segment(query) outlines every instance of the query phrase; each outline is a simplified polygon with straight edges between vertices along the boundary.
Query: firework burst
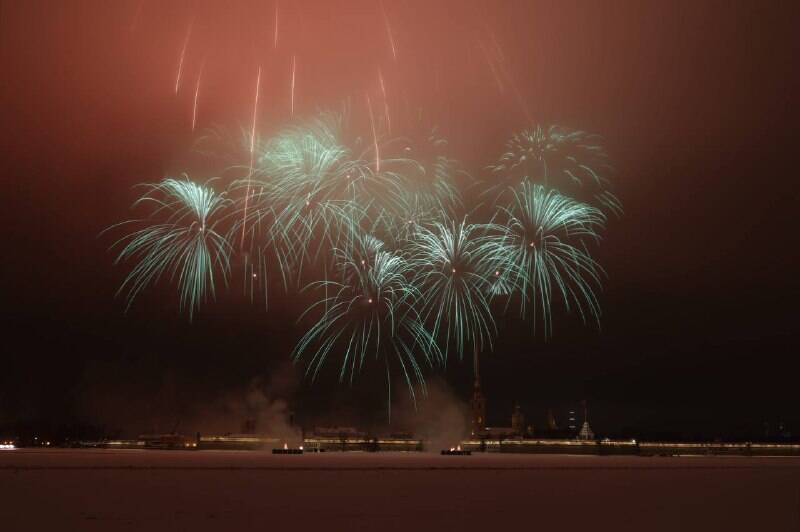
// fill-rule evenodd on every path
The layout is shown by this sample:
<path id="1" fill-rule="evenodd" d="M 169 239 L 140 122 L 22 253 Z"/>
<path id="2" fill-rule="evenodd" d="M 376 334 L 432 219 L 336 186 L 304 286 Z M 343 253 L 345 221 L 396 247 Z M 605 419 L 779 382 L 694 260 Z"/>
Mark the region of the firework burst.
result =
<path id="1" fill-rule="evenodd" d="M 411 242 L 409 253 L 415 274 L 414 284 L 422 291 L 423 312 L 426 321 L 432 323 L 432 332 L 445 348 L 445 356 L 450 345 L 454 345 L 460 357 L 464 356 L 465 344 L 471 344 L 475 351 L 482 350 L 485 345 L 490 344 L 496 329 L 490 305 L 498 264 L 496 253 L 498 246 L 496 230 L 491 226 L 452 222 L 436 223 L 430 228 L 418 227 L 415 237 Z"/>
<path id="2" fill-rule="evenodd" d="M 115 263 L 132 260 L 137 263 L 121 285 L 119 292 L 127 292 L 128 308 L 135 298 L 146 286 L 158 282 L 162 276 L 168 276 L 170 280 L 178 282 L 181 308 L 188 309 L 190 319 L 195 311 L 208 295 L 214 296 L 216 283 L 220 278 L 226 283 L 230 267 L 230 246 L 223 233 L 217 230 L 222 212 L 228 207 L 230 202 L 207 185 L 199 185 L 190 181 L 168 178 L 157 184 L 147 186 L 147 191 L 133 205 L 149 204 L 155 206 L 151 216 L 146 220 L 131 221 L 126 223 L 144 222 L 147 226 L 123 237 L 114 244 L 123 246 Z"/>
<path id="3" fill-rule="evenodd" d="M 525 316 L 531 305 L 534 324 L 541 320 L 548 335 L 552 332 L 552 306 L 554 298 L 560 299 L 568 310 L 575 308 L 585 322 L 588 316 L 599 322 L 600 308 L 593 288 L 599 285 L 602 271 L 587 250 L 586 241 L 599 239 L 598 233 L 605 224 L 605 217 L 599 209 L 577 201 L 539 185 L 525 182 L 512 191 L 513 199 L 510 207 L 500 208 L 504 231 L 503 238 L 491 241 L 496 247 L 495 252 L 506 268 L 497 272 L 501 283 L 509 283 L 520 296 L 521 315 Z"/>
<path id="4" fill-rule="evenodd" d="M 293 360 L 304 363 L 313 380 L 332 357 L 337 359 L 339 379 L 352 381 L 371 360 L 385 369 L 391 402 L 391 374 L 399 371 L 414 398 L 416 389 L 425 390 L 424 369 L 445 364 L 452 349 L 461 357 L 471 349 L 475 357 L 492 343 L 497 331 L 492 301 L 499 297 L 508 305 L 519 302 L 520 314 L 552 334 L 552 308 L 558 302 L 587 320 L 599 321 L 600 311 L 596 293 L 603 271 L 588 252 L 588 244 L 597 241 L 607 219 L 603 211 L 621 212 L 619 201 L 606 189 L 607 157 L 595 136 L 554 127 L 545 131 L 541 127 L 514 135 L 500 161 L 490 168 L 500 181 L 493 186 L 496 207 L 489 223 L 467 223 L 459 189 L 470 177 L 450 155 L 448 144 L 435 128 L 412 127 L 411 134 L 387 139 L 373 110 L 358 130 L 347 109 L 296 121 L 269 137 L 257 133 L 255 99 L 252 124 L 232 133 L 220 128 L 206 131 L 195 146 L 207 163 L 219 164 L 226 187 L 224 194 L 186 179 L 168 178 L 149 187 L 134 205 L 153 205 L 150 217 L 118 225 L 145 224 L 113 244 L 122 247 L 116 261 L 135 263 L 120 287 L 130 305 L 142 290 L 166 277 L 178 284 L 180 304 L 192 316 L 220 283 L 229 284 L 232 258 L 242 267 L 245 291 L 252 297 L 261 288 L 266 302 L 271 278 L 280 275 L 284 289 L 315 295 L 300 319 L 314 321 L 293 349 Z M 596 207 L 560 193 L 570 187 L 579 192 L 591 189 Z"/>
<path id="5" fill-rule="evenodd" d="M 614 170 L 602 145 L 600 136 L 577 130 L 572 130 L 556 125 L 545 128 L 538 126 L 513 135 L 506 145 L 506 150 L 497 163 L 488 167 L 498 181 L 494 191 L 506 192 L 508 185 L 514 186 L 525 181 L 535 182 L 592 202 L 609 212 L 618 215 L 622 214 L 622 203 L 609 189 L 610 183 L 607 177 Z"/>
<path id="6" fill-rule="evenodd" d="M 315 282 L 308 286 L 324 289 L 325 296 L 311 305 L 303 316 L 319 311 L 322 315 L 301 338 L 293 353 L 295 361 L 306 360 L 308 372 L 315 377 L 332 353 L 341 354 L 339 377 L 342 381 L 349 376 L 351 383 L 369 359 L 382 359 L 387 372 L 387 383 L 390 383 L 389 368 L 393 363 L 399 367 L 413 398 L 415 383 L 424 391 L 423 365 L 430 366 L 442 360 L 440 351 L 418 312 L 420 293 L 408 280 L 411 276 L 410 263 L 401 256 L 384 250 L 380 242 L 372 237 L 365 237 L 363 241 L 351 249 L 361 250 L 355 254 L 350 250 L 336 249 L 335 262 L 338 280 L 328 280 Z"/>

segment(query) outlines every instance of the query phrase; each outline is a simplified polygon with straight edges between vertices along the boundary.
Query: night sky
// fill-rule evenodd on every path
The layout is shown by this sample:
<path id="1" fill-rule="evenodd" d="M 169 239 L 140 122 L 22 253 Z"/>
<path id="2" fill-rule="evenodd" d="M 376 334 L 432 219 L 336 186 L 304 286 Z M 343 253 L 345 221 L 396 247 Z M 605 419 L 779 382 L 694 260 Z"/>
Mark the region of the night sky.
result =
<path id="1" fill-rule="evenodd" d="M 312 386 L 289 362 L 289 352 L 304 328 L 295 321 L 301 306 L 288 295 L 271 298 L 269 312 L 232 290 L 201 310 L 192 324 L 178 311 L 174 287 L 160 285 L 146 292 L 127 313 L 115 293 L 128 268 L 113 266 L 112 239 L 99 233 L 129 216 L 137 185 L 180 173 L 191 143 L 192 90 L 205 56 L 198 127 L 246 125 L 250 113 L 256 69 L 264 67 L 266 106 L 258 125 L 266 131 L 287 121 L 290 55 L 297 55 L 297 113 L 333 106 L 374 82 L 376 65 L 384 65 L 392 88 L 399 88 L 437 124 L 475 177 L 501 153 L 507 137 L 530 121 L 566 124 L 602 134 L 617 168 L 614 185 L 626 211 L 621 219 L 611 219 L 596 257 L 608 274 L 599 298 L 604 313 L 600 330 L 558 311 L 553 337 L 546 341 L 513 313 L 501 319 L 495 350 L 481 358 L 491 424 L 505 425 L 516 400 L 535 424 L 543 424 L 548 406 L 560 414 L 586 398 L 595 431 L 611 435 L 667 433 L 703 437 L 749 434 L 782 420 L 800 436 L 797 402 L 798 201 L 795 98 L 798 93 L 788 3 L 724 2 L 544 2 L 384 1 L 397 44 L 398 61 L 393 62 L 378 1 L 285 1 L 278 51 L 273 50 L 273 2 L 242 1 L 224 9 L 209 1 L 0 2 L 0 159 L 3 179 L 2 360 L 0 371 L 0 430 L 53 430 L 61 425 L 94 424 L 130 432 L 188 426 L 219 403 L 262 384 L 271 398 L 285 399 L 304 423 L 379 425 L 385 408 L 384 384 L 365 375 L 351 388 L 328 377 Z M 521 97 L 500 93 L 474 42 L 494 32 Z M 471 363 L 450 359 L 447 370 L 430 376 L 434 386 L 466 401 L 471 390 Z M 179 56 L 190 22 L 193 29 L 186 52 L 184 86 L 173 92 Z"/>

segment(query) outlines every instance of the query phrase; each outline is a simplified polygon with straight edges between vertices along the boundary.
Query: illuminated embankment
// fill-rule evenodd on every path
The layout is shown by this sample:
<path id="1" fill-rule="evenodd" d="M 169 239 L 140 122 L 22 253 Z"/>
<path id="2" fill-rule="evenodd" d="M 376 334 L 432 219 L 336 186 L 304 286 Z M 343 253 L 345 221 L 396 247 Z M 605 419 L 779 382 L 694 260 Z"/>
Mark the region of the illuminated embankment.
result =
<path id="1" fill-rule="evenodd" d="M 473 451 L 516 453 L 615 455 L 669 456 L 690 455 L 730 455 L 753 456 L 800 456 L 800 444 L 735 442 L 731 443 L 707 442 L 640 442 L 636 440 L 607 440 L 535 439 L 494 439 L 476 440 L 462 441 L 463 448 Z"/>
<path id="2" fill-rule="evenodd" d="M 800 456 L 800 443 L 706 442 L 645 442 L 630 440 L 523 439 L 518 438 L 488 439 L 471 439 L 453 443 L 452 447 L 475 453 L 557 454 L 572 455 L 697 456 L 716 455 L 749 456 Z M 214 450 L 268 450 L 286 445 L 285 441 L 273 437 L 253 435 L 230 435 L 218 436 L 209 435 L 200 437 L 196 444 L 183 437 L 176 445 L 167 445 L 163 441 L 135 440 L 108 440 L 100 442 L 86 442 L 82 447 L 144 449 Z M 320 451 L 335 452 L 389 452 L 394 451 L 439 453 L 441 449 L 431 442 L 414 438 L 353 436 L 343 437 L 329 437 L 313 436 L 302 439 L 302 448 L 308 452 Z M 299 441 L 287 444 L 293 448 L 299 448 Z"/>

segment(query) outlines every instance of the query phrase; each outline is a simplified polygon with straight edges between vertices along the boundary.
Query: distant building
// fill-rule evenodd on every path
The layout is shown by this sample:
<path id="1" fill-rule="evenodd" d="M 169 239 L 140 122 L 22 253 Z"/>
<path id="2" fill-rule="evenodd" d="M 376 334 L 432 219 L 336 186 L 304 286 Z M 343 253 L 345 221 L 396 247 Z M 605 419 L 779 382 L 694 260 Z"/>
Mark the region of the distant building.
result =
<path id="1" fill-rule="evenodd" d="M 472 415 L 471 425 L 472 435 L 475 436 L 479 435 L 485 432 L 486 428 L 486 403 L 485 398 L 481 392 L 479 378 L 476 376 L 474 387 L 473 395 L 471 403 Z"/>
<path id="2" fill-rule="evenodd" d="M 571 410 L 569 411 L 568 422 L 568 428 L 572 433 L 576 432 L 578 427 L 577 426 L 576 415 L 575 410 Z"/>
<path id="3" fill-rule="evenodd" d="M 595 440 L 595 435 L 589 425 L 588 421 L 584 421 L 584 422 L 579 432 L 578 431 L 577 439 L 582 440 Z"/>
<path id="4" fill-rule="evenodd" d="M 534 436 L 538 438 L 553 439 L 567 439 L 576 437 L 577 429 L 570 430 L 565 423 L 562 427 L 557 421 L 552 408 L 547 408 L 545 422 L 534 430 L 529 430 L 528 433 L 530 436 Z"/>
<path id="5" fill-rule="evenodd" d="M 555 419 L 552 409 L 548 407 L 547 414 L 547 429 L 550 431 L 557 431 L 559 428 Z"/>
<path id="6" fill-rule="evenodd" d="M 525 417 L 523 413 L 520 408 L 519 404 L 515 404 L 514 410 L 513 410 L 511 418 L 511 427 L 514 433 L 520 435 L 524 435 L 527 431 L 525 424 Z"/>
<path id="7" fill-rule="evenodd" d="M 582 404 L 584 408 L 584 421 L 582 425 L 580 430 L 577 435 L 577 439 L 582 440 L 591 440 L 595 439 L 595 435 L 590 426 L 588 420 L 588 406 L 586 400 L 582 400 Z"/>
<path id="8" fill-rule="evenodd" d="M 524 438 L 533 434 L 533 427 L 525 425 L 525 416 L 518 404 L 515 404 L 511 417 L 511 426 L 501 427 L 485 427 L 479 435 L 491 439 Z"/>

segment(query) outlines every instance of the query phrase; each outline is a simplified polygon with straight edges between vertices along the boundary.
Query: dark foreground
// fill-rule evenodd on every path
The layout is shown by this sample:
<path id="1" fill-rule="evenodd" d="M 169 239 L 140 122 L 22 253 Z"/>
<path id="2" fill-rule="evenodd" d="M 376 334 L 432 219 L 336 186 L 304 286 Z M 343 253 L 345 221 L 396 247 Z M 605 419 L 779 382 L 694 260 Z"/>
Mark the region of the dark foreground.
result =
<path id="1" fill-rule="evenodd" d="M 22 450 L 0 451 L 0 530 L 189 530 L 193 531 L 252 530 L 438 530 L 442 531 L 493 530 L 514 526 L 518 530 L 564 530 L 665 531 L 800 530 L 800 459 L 741 457 L 652 457 L 474 454 L 470 456 L 443 456 L 431 454 L 334 453 L 281 456 L 263 452 L 205 451 Z"/>

